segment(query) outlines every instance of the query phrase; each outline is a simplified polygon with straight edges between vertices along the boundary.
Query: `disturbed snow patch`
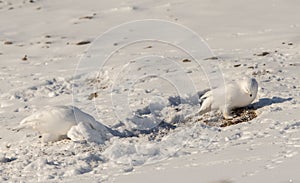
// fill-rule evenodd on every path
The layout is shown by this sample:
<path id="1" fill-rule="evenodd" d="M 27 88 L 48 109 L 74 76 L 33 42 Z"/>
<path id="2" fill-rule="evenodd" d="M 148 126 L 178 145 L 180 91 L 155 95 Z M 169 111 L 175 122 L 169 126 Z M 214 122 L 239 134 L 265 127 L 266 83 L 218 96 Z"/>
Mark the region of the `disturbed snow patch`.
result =
<path id="1" fill-rule="evenodd" d="M 220 131 L 220 128 L 209 127 L 197 122 L 189 121 L 182 125 L 178 125 L 176 129 L 168 129 L 167 133 L 163 129 L 156 132 L 146 133 L 141 133 L 133 137 L 120 137 L 116 136 L 109 139 L 103 144 L 87 143 L 83 141 L 79 142 L 75 142 L 68 140 L 64 140 L 52 143 L 44 144 L 40 144 L 36 139 L 32 139 L 30 143 L 26 138 L 23 143 L 11 144 L 9 148 L 1 146 L 1 152 L 5 152 L 1 157 L 0 165 L 6 168 L 3 171 L 3 178 L 8 180 L 11 179 L 17 180 L 22 177 L 25 178 L 33 177 L 37 178 L 41 181 L 58 180 L 62 178 L 67 179 L 74 175 L 88 175 L 92 174 L 98 179 L 102 181 L 106 179 L 108 175 L 125 172 L 132 171 L 135 166 L 152 163 L 163 160 L 167 158 L 179 156 L 186 154 L 190 154 L 189 149 L 191 147 L 199 149 L 199 151 L 210 151 L 217 148 L 217 137 Z M 12 167 L 19 167 L 18 170 L 12 169 Z M 152 138 L 155 134 L 156 138 Z"/>

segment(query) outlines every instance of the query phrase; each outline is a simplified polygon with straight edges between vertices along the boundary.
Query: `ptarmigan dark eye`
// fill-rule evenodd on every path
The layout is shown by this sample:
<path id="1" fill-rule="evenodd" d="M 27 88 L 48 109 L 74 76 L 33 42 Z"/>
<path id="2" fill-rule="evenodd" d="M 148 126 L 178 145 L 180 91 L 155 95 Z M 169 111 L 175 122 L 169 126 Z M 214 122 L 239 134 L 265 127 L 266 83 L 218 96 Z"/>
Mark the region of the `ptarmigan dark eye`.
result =
<path id="1" fill-rule="evenodd" d="M 250 97 L 252 97 L 252 94 L 250 94 Z"/>

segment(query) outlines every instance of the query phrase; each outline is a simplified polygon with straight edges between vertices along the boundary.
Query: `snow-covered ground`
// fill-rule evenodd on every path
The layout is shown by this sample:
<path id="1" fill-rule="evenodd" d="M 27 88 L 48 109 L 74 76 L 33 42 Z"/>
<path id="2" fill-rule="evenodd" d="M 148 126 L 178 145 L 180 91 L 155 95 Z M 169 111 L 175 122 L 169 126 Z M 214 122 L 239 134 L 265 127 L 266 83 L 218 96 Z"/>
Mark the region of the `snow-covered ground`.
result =
<path id="1" fill-rule="evenodd" d="M 300 2 L 291 0 L 281 1 L 275 0 L 217 1 L 203 0 L 179 1 L 155 0 L 135 1 L 92 1 L 0 0 L 0 182 L 167 182 L 294 182 L 300 182 L 300 132 L 300 16 L 299 12 Z M 112 135 L 103 144 L 92 141 L 75 142 L 69 139 L 48 143 L 43 143 L 39 132 L 29 129 L 16 130 L 21 120 L 46 106 L 74 105 L 111 129 Z M 259 88 L 257 97 L 249 109 L 256 112 L 257 117 L 249 121 L 225 127 L 220 127 L 220 116 L 198 115 L 200 107 L 198 98 L 206 89 L 242 76 L 250 76 L 256 78 Z M 157 19 L 134 22 L 142 19 Z M 207 44 L 200 39 L 196 34 L 200 35 Z"/>

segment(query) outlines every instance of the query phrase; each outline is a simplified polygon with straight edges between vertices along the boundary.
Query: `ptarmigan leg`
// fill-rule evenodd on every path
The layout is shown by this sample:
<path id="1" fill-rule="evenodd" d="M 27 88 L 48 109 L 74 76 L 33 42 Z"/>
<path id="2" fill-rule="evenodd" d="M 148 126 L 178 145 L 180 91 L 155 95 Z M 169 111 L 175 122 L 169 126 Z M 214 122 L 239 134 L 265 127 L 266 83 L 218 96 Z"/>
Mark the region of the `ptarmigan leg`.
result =
<path id="1" fill-rule="evenodd" d="M 230 108 L 229 109 L 227 105 L 223 110 L 223 117 L 226 119 L 233 119 L 234 117 L 232 114 L 232 112 Z"/>

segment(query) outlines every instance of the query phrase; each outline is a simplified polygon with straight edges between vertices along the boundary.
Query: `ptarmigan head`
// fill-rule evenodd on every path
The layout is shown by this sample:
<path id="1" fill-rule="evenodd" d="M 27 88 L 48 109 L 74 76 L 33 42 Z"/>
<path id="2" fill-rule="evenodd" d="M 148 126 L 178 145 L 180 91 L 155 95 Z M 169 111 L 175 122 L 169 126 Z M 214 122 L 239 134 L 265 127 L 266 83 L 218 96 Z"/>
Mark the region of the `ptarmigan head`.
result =
<path id="1" fill-rule="evenodd" d="M 241 87 L 242 91 L 246 93 L 250 98 L 254 100 L 256 97 L 258 90 L 258 84 L 255 78 L 244 78 L 242 82 L 241 83 Z"/>

